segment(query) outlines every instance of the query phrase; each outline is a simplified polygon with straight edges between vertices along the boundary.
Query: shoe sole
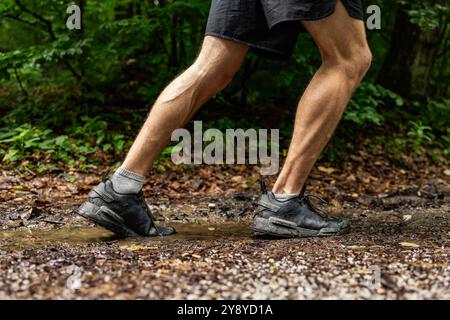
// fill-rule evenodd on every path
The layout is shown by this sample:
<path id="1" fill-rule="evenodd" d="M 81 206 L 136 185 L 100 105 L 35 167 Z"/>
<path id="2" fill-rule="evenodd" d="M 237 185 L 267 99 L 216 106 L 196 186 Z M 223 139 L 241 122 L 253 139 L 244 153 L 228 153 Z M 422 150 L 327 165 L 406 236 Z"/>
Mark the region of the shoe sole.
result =
<path id="1" fill-rule="evenodd" d="M 334 228 L 323 228 L 319 230 L 298 227 L 295 223 L 285 220 L 274 217 L 267 218 L 255 217 L 250 227 L 257 235 L 266 235 L 284 238 L 291 238 L 296 237 L 300 238 L 309 237 L 325 237 L 345 234 L 349 232 L 349 226 L 338 230 Z"/>
<path id="2" fill-rule="evenodd" d="M 89 202 L 86 202 L 77 209 L 77 214 L 89 220 L 102 227 L 107 229 L 120 236 L 125 237 L 138 237 L 139 235 L 133 231 L 125 225 L 124 226 L 123 220 L 120 216 L 110 209 L 104 206 L 100 207 L 96 205 Z"/>

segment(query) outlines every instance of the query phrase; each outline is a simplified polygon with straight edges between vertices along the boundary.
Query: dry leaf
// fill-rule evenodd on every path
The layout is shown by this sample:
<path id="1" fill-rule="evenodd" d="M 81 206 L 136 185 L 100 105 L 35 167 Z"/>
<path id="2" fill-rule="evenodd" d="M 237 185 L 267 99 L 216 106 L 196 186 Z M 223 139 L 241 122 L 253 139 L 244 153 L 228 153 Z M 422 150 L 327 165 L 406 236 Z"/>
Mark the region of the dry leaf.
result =
<path id="1" fill-rule="evenodd" d="M 415 243 L 405 242 L 401 242 L 400 245 L 404 247 L 409 247 L 416 248 L 420 247 L 419 245 Z"/>
<path id="2" fill-rule="evenodd" d="M 336 171 L 336 169 L 332 168 L 325 167 L 321 166 L 320 167 L 319 165 L 318 170 L 325 173 L 330 174 Z"/>
<path id="3" fill-rule="evenodd" d="M 404 221 L 408 221 L 411 220 L 412 216 L 413 215 L 403 215 L 403 219 Z"/>
<path id="4" fill-rule="evenodd" d="M 353 245 L 348 247 L 349 249 L 359 251 L 357 250 L 362 250 L 366 249 L 366 246 Z"/>
<path id="5" fill-rule="evenodd" d="M 354 273 L 364 275 L 373 274 L 373 272 L 369 270 L 365 269 L 357 268 L 359 269 L 355 269 L 354 272 Z"/>
<path id="6" fill-rule="evenodd" d="M 128 247 L 128 245 L 120 246 L 120 250 L 121 249 L 132 251 L 135 251 L 147 249 L 143 246 L 134 244 L 133 245 L 129 245 Z"/>

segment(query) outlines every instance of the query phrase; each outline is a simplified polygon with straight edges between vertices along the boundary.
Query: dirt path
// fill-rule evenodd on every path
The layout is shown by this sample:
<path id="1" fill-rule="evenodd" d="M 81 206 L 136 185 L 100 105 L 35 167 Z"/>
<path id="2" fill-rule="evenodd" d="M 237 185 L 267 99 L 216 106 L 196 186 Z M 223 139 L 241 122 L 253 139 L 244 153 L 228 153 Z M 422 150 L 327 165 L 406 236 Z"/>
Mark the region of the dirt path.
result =
<path id="1" fill-rule="evenodd" d="M 0 203 L 1 220 L 0 245 L 0 298 L 80 298 L 135 299 L 173 298 L 314 299 L 321 298 L 360 299 L 450 299 L 449 241 L 450 237 L 450 208 L 447 196 L 431 199 L 415 196 L 401 196 L 346 202 L 335 208 L 335 214 L 346 216 L 352 220 L 352 232 L 347 236 L 330 238 L 277 240 L 254 238 L 247 227 L 252 215 L 255 195 L 239 193 L 216 198 L 192 197 L 172 200 L 170 208 L 163 204 L 154 204 L 153 209 L 168 218 L 163 223 L 175 225 L 180 233 L 171 238 L 118 239 L 105 230 L 94 227 L 72 213 L 80 199 L 73 199 L 58 204 L 35 201 L 27 206 L 11 201 Z"/>

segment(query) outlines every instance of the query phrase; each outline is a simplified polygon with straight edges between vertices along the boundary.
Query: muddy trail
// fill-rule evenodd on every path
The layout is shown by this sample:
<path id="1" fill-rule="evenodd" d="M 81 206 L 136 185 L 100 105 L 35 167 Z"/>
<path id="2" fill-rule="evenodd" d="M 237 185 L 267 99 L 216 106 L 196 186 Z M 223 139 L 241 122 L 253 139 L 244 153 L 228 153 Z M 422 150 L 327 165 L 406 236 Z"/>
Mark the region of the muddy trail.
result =
<path id="1" fill-rule="evenodd" d="M 199 298 L 228 299 L 450 299 L 449 241 L 450 237 L 450 189 L 448 183 L 441 181 L 431 186 L 413 187 L 376 196 L 370 195 L 330 197 L 330 215 L 349 217 L 352 224 L 351 234 L 339 237 L 300 239 L 272 239 L 255 237 L 247 227 L 254 213 L 257 188 L 207 195 L 199 193 L 170 195 L 160 192 L 146 193 L 149 204 L 161 223 L 174 226 L 178 231 L 175 236 L 164 238 L 121 239 L 75 215 L 74 211 L 85 197 L 88 188 L 76 193 L 65 183 L 66 194 L 44 194 L 23 188 L 11 178 L 4 182 L 6 192 L 0 204 L 0 299 L 195 299 Z"/>

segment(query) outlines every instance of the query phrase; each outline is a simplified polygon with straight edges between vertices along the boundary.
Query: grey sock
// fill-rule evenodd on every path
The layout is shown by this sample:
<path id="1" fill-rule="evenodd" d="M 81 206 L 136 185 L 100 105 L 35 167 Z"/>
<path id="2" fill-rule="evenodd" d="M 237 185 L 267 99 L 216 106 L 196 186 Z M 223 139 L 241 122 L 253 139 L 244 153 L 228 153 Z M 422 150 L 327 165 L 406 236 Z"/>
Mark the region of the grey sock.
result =
<path id="1" fill-rule="evenodd" d="M 113 175 L 111 179 L 113 186 L 114 190 L 119 193 L 128 194 L 135 194 L 139 192 L 142 188 L 145 180 L 145 177 L 136 173 L 127 170 L 122 168 L 118 168 Z"/>
<path id="2" fill-rule="evenodd" d="M 286 201 L 290 200 L 299 196 L 299 194 L 274 194 L 275 198 L 280 201 Z"/>

